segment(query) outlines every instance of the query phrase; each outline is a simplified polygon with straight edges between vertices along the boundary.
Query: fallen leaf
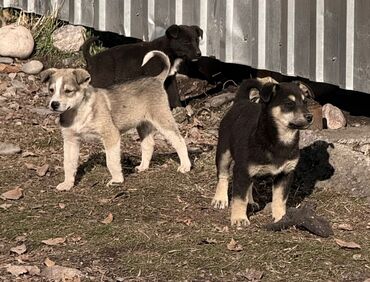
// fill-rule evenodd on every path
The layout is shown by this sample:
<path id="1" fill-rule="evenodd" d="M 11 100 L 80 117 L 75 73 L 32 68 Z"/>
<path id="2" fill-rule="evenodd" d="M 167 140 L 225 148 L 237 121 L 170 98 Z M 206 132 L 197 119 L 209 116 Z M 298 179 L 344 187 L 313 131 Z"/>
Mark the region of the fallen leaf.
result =
<path id="1" fill-rule="evenodd" d="M 338 229 L 348 231 L 353 231 L 353 227 L 349 224 L 343 223 L 344 224 L 339 224 L 338 227 Z"/>
<path id="2" fill-rule="evenodd" d="M 55 264 L 56 263 L 48 258 L 46 258 L 44 262 L 44 264 L 48 267 L 54 266 Z"/>
<path id="3" fill-rule="evenodd" d="M 362 259 L 362 255 L 360 254 L 355 254 L 352 256 L 353 260 L 358 261 Z"/>
<path id="4" fill-rule="evenodd" d="M 244 250 L 243 249 L 242 245 L 239 244 L 232 238 L 230 242 L 227 245 L 227 249 L 231 251 L 236 251 L 236 252 L 240 251 Z"/>
<path id="5" fill-rule="evenodd" d="M 13 189 L 6 192 L 2 194 L 1 194 L 0 198 L 4 199 L 2 200 L 8 200 L 6 199 L 12 200 L 16 200 L 20 199 L 23 195 L 22 191 L 24 190 L 22 189 L 18 187 L 17 187 Z"/>
<path id="6" fill-rule="evenodd" d="M 183 220 L 183 223 L 188 226 L 190 226 L 192 224 L 192 220 L 190 219 L 187 219 Z"/>
<path id="7" fill-rule="evenodd" d="M 22 242 L 26 241 L 26 236 L 24 235 L 19 235 L 21 236 L 18 236 L 14 239 L 18 242 Z"/>
<path id="8" fill-rule="evenodd" d="M 18 276 L 22 274 L 24 274 L 28 273 L 28 271 L 25 266 L 11 265 L 9 266 L 8 266 L 6 270 L 13 275 Z"/>
<path id="9" fill-rule="evenodd" d="M 41 275 L 49 280 L 54 281 L 70 281 L 77 282 L 81 281 L 80 278 L 82 275 L 81 271 L 77 269 L 64 267 L 62 266 L 55 265 L 53 266 L 44 268 L 42 272 L 41 271 Z"/>
<path id="10" fill-rule="evenodd" d="M 33 164 L 29 163 L 24 163 L 27 169 L 33 170 L 37 170 L 37 166 Z"/>
<path id="11" fill-rule="evenodd" d="M 217 242 L 217 240 L 212 238 L 205 238 L 207 239 L 203 239 L 201 242 L 201 244 L 216 244 Z"/>
<path id="12" fill-rule="evenodd" d="M 40 269 L 36 266 L 25 266 L 25 267 L 30 275 L 39 275 L 40 273 Z"/>
<path id="13" fill-rule="evenodd" d="M 61 209 L 64 209 L 66 205 L 64 203 L 60 203 L 58 204 Z"/>
<path id="14" fill-rule="evenodd" d="M 43 166 L 37 168 L 36 171 L 37 175 L 41 177 L 45 176 L 49 168 L 49 165 L 48 164 L 44 164 Z"/>
<path id="15" fill-rule="evenodd" d="M 41 242 L 47 245 L 52 245 L 50 246 L 61 244 L 65 242 L 67 240 L 63 237 L 59 237 L 55 238 L 51 238 L 46 240 L 44 240 Z"/>
<path id="16" fill-rule="evenodd" d="M 356 249 L 361 249 L 361 246 L 358 244 L 354 242 L 349 242 L 334 238 L 334 239 L 337 244 L 338 245 L 343 248 Z"/>
<path id="17" fill-rule="evenodd" d="M 12 204 L 4 203 L 5 204 L 1 204 L 0 207 L 1 208 L 5 210 L 12 206 Z"/>
<path id="18" fill-rule="evenodd" d="M 0 63 L 0 72 L 3 73 L 16 73 L 20 71 L 20 67 L 18 66 L 14 66 L 7 64 Z"/>
<path id="19" fill-rule="evenodd" d="M 109 213 L 107 217 L 103 220 L 100 222 L 104 224 L 109 224 L 113 221 L 113 217 L 112 213 Z"/>
<path id="20" fill-rule="evenodd" d="M 36 156 L 36 154 L 32 152 L 28 151 L 26 151 L 22 153 L 22 157 L 25 157 L 23 158 L 31 156 Z"/>
<path id="21" fill-rule="evenodd" d="M 246 269 L 245 273 L 241 274 L 249 281 L 260 281 L 262 278 L 264 273 L 261 271 L 260 271 L 253 269 Z"/>
<path id="22" fill-rule="evenodd" d="M 10 251 L 19 255 L 20 255 L 26 252 L 27 250 L 27 248 L 25 244 L 24 244 L 17 246 L 10 249 Z"/>

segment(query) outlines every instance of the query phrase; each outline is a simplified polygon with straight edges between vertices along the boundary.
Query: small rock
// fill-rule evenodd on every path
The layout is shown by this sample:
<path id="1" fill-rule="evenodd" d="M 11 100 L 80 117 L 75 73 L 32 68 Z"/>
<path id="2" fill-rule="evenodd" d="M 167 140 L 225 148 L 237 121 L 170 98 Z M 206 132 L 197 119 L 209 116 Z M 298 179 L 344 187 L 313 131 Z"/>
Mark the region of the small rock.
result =
<path id="1" fill-rule="evenodd" d="M 69 25 L 65 25 L 55 30 L 52 35 L 53 45 L 58 49 L 65 52 L 76 52 L 80 50 L 80 48 L 84 42 L 85 34 L 86 30 L 84 27 L 80 26 Z"/>
<path id="2" fill-rule="evenodd" d="M 8 57 L 0 57 L 0 63 L 11 64 L 12 64 L 14 60 L 12 58 Z"/>
<path id="3" fill-rule="evenodd" d="M 6 143 L 0 142 L 0 155 L 10 155 L 15 154 L 21 152 L 20 146 L 9 143 Z"/>
<path id="4" fill-rule="evenodd" d="M 22 82 L 18 80 L 12 80 L 11 82 L 12 86 L 18 89 L 23 89 L 25 88 L 25 84 Z"/>
<path id="5" fill-rule="evenodd" d="M 9 73 L 8 77 L 13 80 L 17 75 L 17 73 Z"/>
<path id="6" fill-rule="evenodd" d="M 7 97 L 0 96 L 0 104 L 4 103 L 7 99 Z"/>
<path id="7" fill-rule="evenodd" d="M 322 111 L 324 120 L 326 120 L 326 124 L 328 129 L 337 129 L 342 128 L 346 126 L 346 119 L 344 115 L 340 109 L 329 103 L 327 104 L 326 104 L 322 107 Z"/>
<path id="8" fill-rule="evenodd" d="M 6 90 L 2 95 L 4 97 L 8 98 L 15 97 L 17 93 L 17 92 L 16 88 L 12 87 L 8 88 Z"/>
<path id="9" fill-rule="evenodd" d="M 36 79 L 37 78 L 33 75 L 29 75 L 28 78 L 29 81 L 35 81 Z"/>
<path id="10" fill-rule="evenodd" d="M 28 58 L 31 54 L 33 50 L 34 46 L 34 40 L 31 33 L 28 29 L 23 26 L 19 26 L 15 24 L 11 24 L 0 28 L 0 55 L 3 56 L 14 57 L 23 59 Z"/>
<path id="11" fill-rule="evenodd" d="M 36 60 L 32 60 L 22 66 L 21 71 L 28 74 L 38 74 L 43 69 L 43 65 L 40 61 Z"/>

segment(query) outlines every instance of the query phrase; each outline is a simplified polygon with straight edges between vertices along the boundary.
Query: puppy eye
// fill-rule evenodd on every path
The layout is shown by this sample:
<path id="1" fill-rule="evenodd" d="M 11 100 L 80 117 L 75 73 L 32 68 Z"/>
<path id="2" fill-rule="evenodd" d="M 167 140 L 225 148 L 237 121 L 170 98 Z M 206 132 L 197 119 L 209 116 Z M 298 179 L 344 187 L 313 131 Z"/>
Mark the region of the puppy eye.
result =
<path id="1" fill-rule="evenodd" d="M 52 93 L 54 93 L 54 88 L 49 88 L 49 92 Z"/>
<path id="2" fill-rule="evenodd" d="M 295 102 L 290 100 L 288 101 L 284 104 L 288 107 L 294 107 L 295 106 Z"/>
<path id="3" fill-rule="evenodd" d="M 68 94 L 72 93 L 72 90 L 68 89 L 64 89 L 66 90 L 64 91 L 67 95 Z"/>

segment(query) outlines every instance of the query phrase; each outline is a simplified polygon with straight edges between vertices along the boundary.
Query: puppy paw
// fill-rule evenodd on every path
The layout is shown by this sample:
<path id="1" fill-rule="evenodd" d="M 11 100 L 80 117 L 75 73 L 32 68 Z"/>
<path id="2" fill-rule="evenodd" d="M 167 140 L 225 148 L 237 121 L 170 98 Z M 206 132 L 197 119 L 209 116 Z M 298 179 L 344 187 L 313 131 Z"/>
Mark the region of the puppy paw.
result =
<path id="1" fill-rule="evenodd" d="M 61 191 L 69 191 L 74 185 L 74 183 L 72 182 L 63 182 L 59 184 L 58 184 L 56 188 L 56 190 Z"/>
<path id="2" fill-rule="evenodd" d="M 117 178 L 112 178 L 107 184 L 106 186 L 111 186 L 120 184 L 124 182 L 124 178 L 122 177 L 115 177 Z"/>
<path id="3" fill-rule="evenodd" d="M 247 216 L 246 215 L 244 216 L 235 216 L 231 215 L 231 225 L 234 226 L 234 225 L 238 227 L 245 226 L 249 226 L 250 224 L 250 222 Z"/>
<path id="4" fill-rule="evenodd" d="M 140 166 L 136 166 L 135 169 L 137 172 L 143 172 L 148 169 L 148 166 L 138 165 Z"/>
<path id="5" fill-rule="evenodd" d="M 212 200 L 211 204 L 214 208 L 219 209 L 224 209 L 228 207 L 228 197 L 224 198 L 226 197 L 220 198 L 222 197 L 217 197 L 216 194 Z"/>
<path id="6" fill-rule="evenodd" d="M 179 172 L 184 173 L 189 172 L 191 168 L 191 164 L 188 164 L 184 165 L 180 165 L 177 170 Z"/>

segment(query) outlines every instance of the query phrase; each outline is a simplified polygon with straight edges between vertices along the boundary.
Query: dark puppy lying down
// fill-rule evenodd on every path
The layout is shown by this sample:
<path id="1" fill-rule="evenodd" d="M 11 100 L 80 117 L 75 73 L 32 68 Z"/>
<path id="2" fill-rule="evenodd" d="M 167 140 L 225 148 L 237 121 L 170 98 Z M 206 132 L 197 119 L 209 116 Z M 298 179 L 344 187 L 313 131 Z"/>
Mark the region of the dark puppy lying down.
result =
<path id="1" fill-rule="evenodd" d="M 293 175 L 293 171 L 297 164 L 299 156 L 299 130 L 307 128 L 312 122 L 312 116 L 307 109 L 305 92 L 300 89 L 305 87 L 298 83 L 268 83 L 263 86 L 260 81 L 250 79 L 243 82 L 236 96 L 234 104 L 222 120 L 220 125 L 216 159 L 218 182 L 215 195 L 212 204 L 217 208 L 224 208 L 228 206 L 228 183 L 230 175 L 229 171 L 232 160 L 234 161 L 231 212 L 231 224 L 242 225 L 249 224 L 247 213 L 247 205 L 254 203 L 252 192 L 253 182 L 261 177 L 273 177 L 272 215 L 275 221 L 279 220 L 286 214 L 286 202 Z M 260 103 L 253 103 L 248 99 L 252 89 L 259 89 Z"/>
<path id="2" fill-rule="evenodd" d="M 178 93 L 178 89 L 174 75 L 175 74 L 174 65 L 176 65 L 176 59 L 187 59 L 191 60 L 200 56 L 201 52 L 199 48 L 199 37 L 202 37 L 203 32 L 198 26 L 172 25 L 166 31 L 165 35 L 150 42 L 142 42 L 133 44 L 119 45 L 92 56 L 89 51 L 91 45 L 97 38 L 92 38 L 86 41 L 82 47 L 88 70 L 91 75 L 91 84 L 95 87 L 105 88 L 112 85 L 145 76 L 154 76 L 159 74 L 164 67 L 163 62 L 156 57 L 141 69 L 141 65 L 144 55 L 150 51 L 155 50 L 159 50 L 165 53 L 169 57 L 172 68 L 168 77 L 165 82 L 165 87 L 169 98 L 170 106 L 175 107 L 181 105 Z"/>

